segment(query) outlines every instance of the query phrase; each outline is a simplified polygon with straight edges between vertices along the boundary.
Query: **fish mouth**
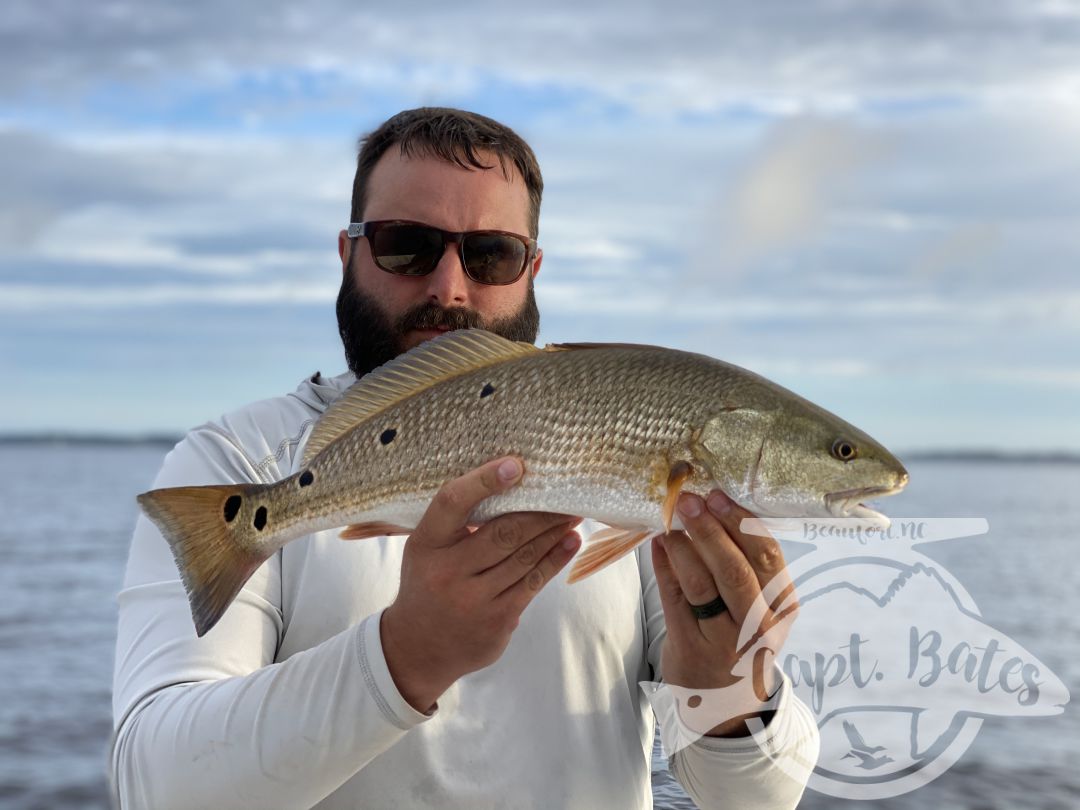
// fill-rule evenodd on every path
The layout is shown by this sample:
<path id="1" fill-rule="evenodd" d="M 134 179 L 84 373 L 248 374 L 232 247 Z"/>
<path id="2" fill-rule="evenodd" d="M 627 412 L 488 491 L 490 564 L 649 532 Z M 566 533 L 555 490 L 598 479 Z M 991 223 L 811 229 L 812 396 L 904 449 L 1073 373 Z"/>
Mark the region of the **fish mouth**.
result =
<path id="1" fill-rule="evenodd" d="M 908 484 L 908 475 L 904 474 L 894 486 L 875 486 L 850 489 L 827 494 L 824 499 L 826 508 L 833 517 L 843 518 L 852 517 L 866 520 L 888 526 L 890 522 L 888 517 L 862 503 L 863 500 L 885 497 L 899 493 Z"/>

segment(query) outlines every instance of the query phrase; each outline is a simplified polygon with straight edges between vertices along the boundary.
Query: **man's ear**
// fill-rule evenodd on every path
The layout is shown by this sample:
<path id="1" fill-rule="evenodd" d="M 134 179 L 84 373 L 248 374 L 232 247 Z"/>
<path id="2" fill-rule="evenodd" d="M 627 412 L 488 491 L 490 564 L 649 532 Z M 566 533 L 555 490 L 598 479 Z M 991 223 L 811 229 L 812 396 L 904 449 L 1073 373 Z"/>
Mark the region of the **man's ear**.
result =
<path id="1" fill-rule="evenodd" d="M 531 270 L 531 274 L 533 278 L 539 273 L 543 257 L 543 250 L 538 247 L 536 255 L 532 263 Z"/>
<path id="2" fill-rule="evenodd" d="M 347 230 L 343 229 L 339 232 L 338 241 L 338 249 L 342 264 L 343 273 L 347 271 L 350 265 L 352 242 L 348 235 Z"/>

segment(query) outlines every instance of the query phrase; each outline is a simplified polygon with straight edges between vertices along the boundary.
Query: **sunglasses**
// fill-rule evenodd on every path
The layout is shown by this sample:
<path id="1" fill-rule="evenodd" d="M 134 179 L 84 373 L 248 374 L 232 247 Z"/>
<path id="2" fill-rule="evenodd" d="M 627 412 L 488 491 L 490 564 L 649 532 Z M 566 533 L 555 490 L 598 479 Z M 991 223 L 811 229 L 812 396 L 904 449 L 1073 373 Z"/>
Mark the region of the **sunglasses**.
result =
<path id="1" fill-rule="evenodd" d="M 486 230 L 451 232 L 421 223 L 402 220 L 388 220 L 351 223 L 347 230 L 349 238 L 366 237 L 375 263 L 380 269 L 393 274 L 407 276 L 423 276 L 432 273 L 443 257 L 448 242 L 455 242 L 465 272 L 470 279 L 484 285 L 504 285 L 513 283 L 521 277 L 536 249 L 536 240 L 506 231 Z"/>

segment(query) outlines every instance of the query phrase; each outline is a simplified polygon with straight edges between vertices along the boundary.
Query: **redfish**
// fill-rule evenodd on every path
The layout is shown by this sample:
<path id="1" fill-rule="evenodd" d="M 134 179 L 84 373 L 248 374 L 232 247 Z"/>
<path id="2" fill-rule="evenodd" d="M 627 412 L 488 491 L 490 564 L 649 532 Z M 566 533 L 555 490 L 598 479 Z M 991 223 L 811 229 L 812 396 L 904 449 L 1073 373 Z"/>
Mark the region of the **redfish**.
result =
<path id="1" fill-rule="evenodd" d="M 296 473 L 276 483 L 178 487 L 144 492 L 137 499 L 169 543 L 188 594 L 198 636 L 212 628 L 256 569 L 287 542 L 317 531 L 344 526 L 344 540 L 412 532 L 441 485 L 497 456 L 518 455 L 526 470 L 518 487 L 482 502 L 470 519 L 475 524 L 512 511 L 547 511 L 593 518 L 612 527 L 594 535 L 575 561 L 569 579 L 575 582 L 604 568 L 656 533 L 681 527 L 673 507 L 681 490 L 704 494 L 717 487 L 744 508 L 762 517 L 852 517 L 886 520 L 861 502 L 901 491 L 909 477 L 901 463 L 871 437 L 827 411 L 753 372 L 706 356 L 648 345 L 608 344 L 555 344 L 542 349 L 479 330 L 462 330 L 426 342 L 359 379 L 315 424 Z"/>

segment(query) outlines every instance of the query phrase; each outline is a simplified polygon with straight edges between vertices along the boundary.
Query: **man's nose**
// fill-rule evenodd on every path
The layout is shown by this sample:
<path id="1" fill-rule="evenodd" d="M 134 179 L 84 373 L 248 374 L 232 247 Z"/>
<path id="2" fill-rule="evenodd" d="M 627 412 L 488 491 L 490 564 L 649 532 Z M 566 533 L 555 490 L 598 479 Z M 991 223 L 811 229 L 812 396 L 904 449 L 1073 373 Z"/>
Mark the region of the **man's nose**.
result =
<path id="1" fill-rule="evenodd" d="M 466 305 L 469 300 L 469 288 L 470 280 L 466 274 L 460 258 L 460 249 L 457 242 L 448 242 L 445 246 L 443 254 L 436 268 L 427 277 L 427 293 L 430 300 L 444 307 Z"/>

